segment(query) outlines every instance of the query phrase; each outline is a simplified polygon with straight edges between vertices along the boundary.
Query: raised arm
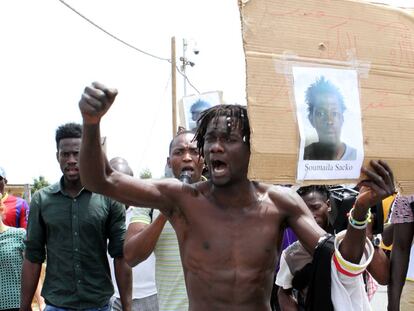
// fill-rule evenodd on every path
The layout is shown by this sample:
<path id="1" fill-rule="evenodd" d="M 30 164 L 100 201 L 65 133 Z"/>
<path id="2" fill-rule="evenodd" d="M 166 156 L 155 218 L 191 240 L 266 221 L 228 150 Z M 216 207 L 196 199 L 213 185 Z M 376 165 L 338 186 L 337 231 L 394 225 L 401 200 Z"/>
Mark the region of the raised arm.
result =
<path id="1" fill-rule="evenodd" d="M 394 180 L 392 171 L 386 163 L 381 161 L 371 161 L 371 170 L 363 168 L 363 172 L 368 177 L 360 183 L 360 193 L 357 198 L 352 214 L 353 219 L 361 224 L 367 217 L 369 208 L 379 202 L 386 197 L 393 194 L 395 190 L 394 185 Z M 304 247 L 312 254 L 319 238 L 325 233 L 316 223 L 306 206 L 299 196 L 291 193 L 284 205 L 289 207 L 288 219 L 288 223 L 292 228 Z M 348 261 L 354 263 L 359 263 L 365 247 L 366 235 L 365 227 L 360 229 L 348 225 L 348 229 L 339 249 L 343 258 Z"/>
<path id="2" fill-rule="evenodd" d="M 361 257 L 365 248 L 366 234 L 366 225 L 359 226 L 358 224 L 364 222 L 369 217 L 368 212 L 369 208 L 380 202 L 385 198 L 395 193 L 394 179 L 392 171 L 385 161 L 370 161 L 371 171 L 363 167 L 362 172 L 366 175 L 367 179 L 363 180 L 359 185 L 360 187 L 360 191 L 350 215 L 357 225 L 352 226 L 349 222 L 346 234 L 341 244 L 339 249 L 343 258 L 348 261 L 354 263 L 359 263 Z"/>
<path id="3" fill-rule="evenodd" d="M 171 209 L 174 205 L 177 194 L 181 186 L 179 181 L 171 179 L 167 179 L 158 181 L 145 180 L 140 180 L 118 172 L 112 169 L 101 147 L 100 140 L 100 120 L 110 108 L 114 101 L 117 94 L 116 89 L 110 89 L 100 83 L 94 82 L 91 86 L 86 87 L 79 103 L 79 107 L 83 118 L 83 131 L 80 155 L 80 173 L 82 183 L 88 190 L 106 195 L 126 204 L 136 206 L 143 206 L 161 209 Z"/>

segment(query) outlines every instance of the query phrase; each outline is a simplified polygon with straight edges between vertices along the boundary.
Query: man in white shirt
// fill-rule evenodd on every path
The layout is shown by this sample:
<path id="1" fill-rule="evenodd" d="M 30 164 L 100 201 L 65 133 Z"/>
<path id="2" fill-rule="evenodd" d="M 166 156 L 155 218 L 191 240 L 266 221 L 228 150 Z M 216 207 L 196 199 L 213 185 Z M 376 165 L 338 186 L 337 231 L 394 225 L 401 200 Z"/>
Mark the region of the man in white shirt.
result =
<path id="1" fill-rule="evenodd" d="M 157 292 L 155 281 L 155 258 L 153 252 L 145 261 L 144 261 L 132 268 L 132 302 L 131 311 L 159 311 L 158 305 Z M 128 175 L 133 176 L 133 173 L 126 160 L 119 157 L 117 157 L 110 160 L 110 164 L 115 170 Z M 114 284 L 114 294 L 111 300 L 111 309 L 114 311 L 122 311 L 122 306 L 119 291 L 115 281 Z M 126 210 L 126 225 L 128 228 L 135 207 L 128 206 Z M 111 275 L 114 282 L 115 280 L 113 265 L 111 265 Z"/>

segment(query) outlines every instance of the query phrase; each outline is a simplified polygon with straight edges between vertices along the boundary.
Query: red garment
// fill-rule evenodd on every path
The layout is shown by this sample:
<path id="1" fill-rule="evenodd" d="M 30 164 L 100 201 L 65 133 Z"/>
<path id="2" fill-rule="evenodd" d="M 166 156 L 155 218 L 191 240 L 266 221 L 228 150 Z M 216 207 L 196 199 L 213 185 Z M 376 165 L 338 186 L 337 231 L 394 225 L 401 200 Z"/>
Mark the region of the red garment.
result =
<path id="1" fill-rule="evenodd" d="M 5 225 L 18 228 L 25 228 L 26 230 L 29 210 L 29 206 L 27 202 L 23 199 L 9 194 L 5 194 L 6 198 L 2 200 L 5 206 L 4 214 L 3 217 L 3 221 Z"/>

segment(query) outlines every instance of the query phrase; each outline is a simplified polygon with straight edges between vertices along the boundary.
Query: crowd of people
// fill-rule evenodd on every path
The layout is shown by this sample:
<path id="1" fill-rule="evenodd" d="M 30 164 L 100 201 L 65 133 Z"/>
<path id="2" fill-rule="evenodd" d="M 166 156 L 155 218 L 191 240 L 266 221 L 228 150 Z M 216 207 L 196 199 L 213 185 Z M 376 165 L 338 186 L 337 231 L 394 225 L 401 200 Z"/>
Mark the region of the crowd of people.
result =
<path id="1" fill-rule="evenodd" d="M 0 294 L 0 310 L 31 310 L 32 299 L 36 298 L 41 309 L 48 311 L 81 310 L 180 310 L 369 310 L 376 283 L 388 286 L 389 310 L 399 310 L 400 298 L 407 271 L 410 249 L 414 233 L 414 196 L 396 196 L 390 217 L 384 217 L 384 241 L 392 246 L 392 251 L 383 251 L 375 231 L 375 207 L 396 194 L 392 169 L 383 160 L 371 161 L 369 166 L 362 169 L 366 178 L 357 185 L 353 205 L 346 217 L 347 230 L 336 231 L 330 218 L 332 208 L 330 187 L 324 186 L 311 186 L 299 188 L 267 184 L 249 180 L 247 175 L 250 156 L 250 126 L 246 108 L 238 105 L 220 105 L 209 108 L 200 114 L 195 131 L 180 130 L 170 143 L 167 164 L 174 178 L 152 179 L 136 179 L 126 159 L 119 157 L 108 160 L 100 143 L 100 122 L 116 99 L 117 91 L 97 82 L 84 89 L 79 105 L 84 124 L 65 123 L 56 130 L 56 156 L 63 175 L 56 183 L 35 192 L 29 205 L 21 198 L 14 198 L 3 191 L 7 181 L 4 169 L 0 169 L 0 191 L 2 195 L 0 210 L 0 271 L 2 287 Z M 45 276 L 40 293 L 39 279 L 45 262 Z"/>

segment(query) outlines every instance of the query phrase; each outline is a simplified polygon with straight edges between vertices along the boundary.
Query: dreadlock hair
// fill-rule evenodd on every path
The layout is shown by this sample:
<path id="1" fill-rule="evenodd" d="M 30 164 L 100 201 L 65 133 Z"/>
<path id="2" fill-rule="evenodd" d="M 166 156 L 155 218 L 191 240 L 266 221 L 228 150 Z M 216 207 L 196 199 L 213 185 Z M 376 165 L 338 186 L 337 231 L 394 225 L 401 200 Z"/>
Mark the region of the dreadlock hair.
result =
<path id="1" fill-rule="evenodd" d="M 326 201 L 329 197 L 329 190 L 328 186 L 324 185 L 312 185 L 308 186 L 305 186 L 298 189 L 297 192 L 301 197 L 309 193 L 313 192 L 317 192 L 326 197 Z"/>
<path id="2" fill-rule="evenodd" d="M 61 139 L 70 138 L 81 138 L 82 134 L 82 127 L 80 124 L 76 123 L 67 123 L 62 125 L 57 128 L 55 137 L 57 150 L 58 148 L 59 150 L 59 143 Z"/>
<path id="3" fill-rule="evenodd" d="M 241 130 L 243 141 L 250 147 L 250 127 L 246 107 L 239 105 L 217 105 L 203 111 L 200 115 L 198 122 L 198 126 L 195 132 L 194 140 L 196 140 L 199 151 L 200 156 L 204 156 L 204 149 L 205 135 L 207 131 L 207 128 L 210 122 L 213 121 L 216 128 L 220 117 L 226 117 L 227 127 L 227 131 L 230 135 L 231 130 L 237 129 Z"/>

